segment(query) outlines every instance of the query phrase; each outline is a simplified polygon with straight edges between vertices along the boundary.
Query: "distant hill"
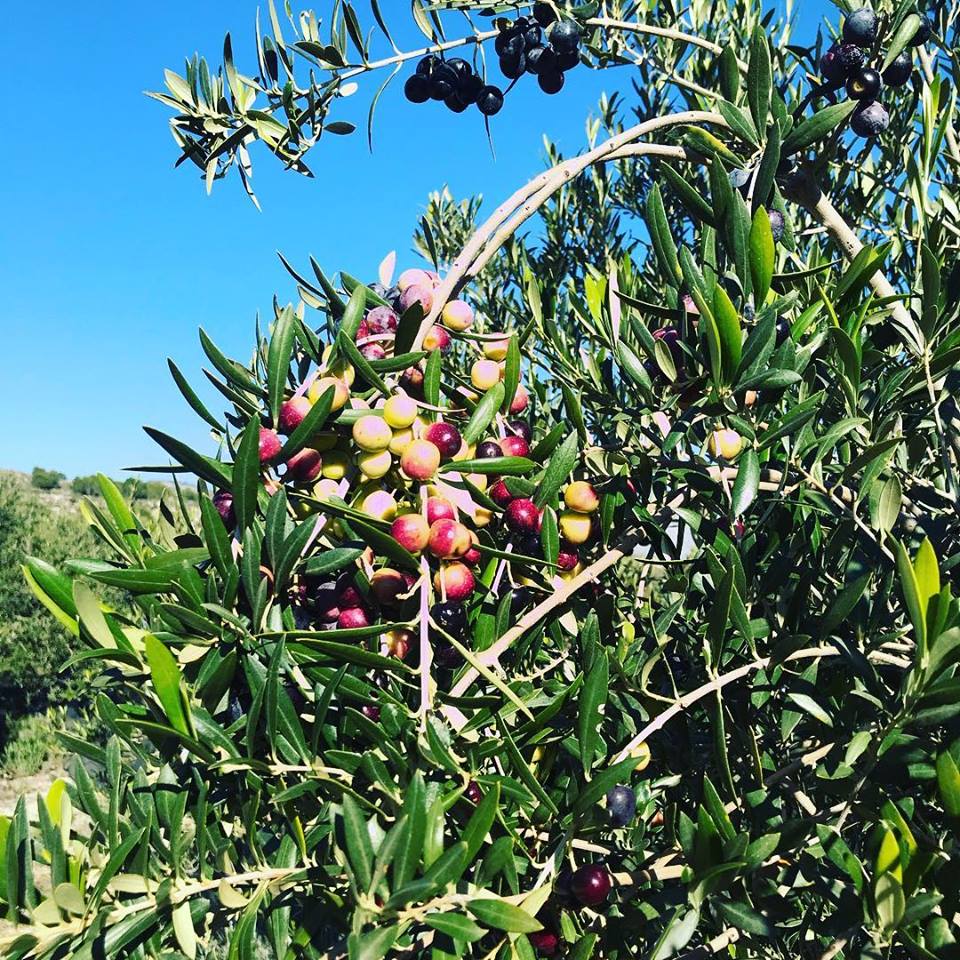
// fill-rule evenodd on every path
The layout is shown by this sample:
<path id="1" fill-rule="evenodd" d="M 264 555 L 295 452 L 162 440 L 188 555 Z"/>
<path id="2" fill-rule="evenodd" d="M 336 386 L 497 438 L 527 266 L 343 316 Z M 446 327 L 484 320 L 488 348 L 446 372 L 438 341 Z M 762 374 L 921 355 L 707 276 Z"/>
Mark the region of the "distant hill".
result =
<path id="1" fill-rule="evenodd" d="M 72 508 L 81 497 L 101 497 L 96 475 L 81 476 L 68 479 L 58 471 L 37 467 L 31 475 L 18 471 L 0 469 L 0 476 L 8 477 L 32 490 L 44 498 L 48 506 L 67 508 Z M 165 492 L 175 498 L 176 490 L 172 483 L 158 480 L 146 481 L 136 477 L 111 478 L 127 499 L 136 502 L 142 501 L 157 503 Z M 196 501 L 196 491 L 192 486 L 185 484 L 180 487 L 186 501 Z"/>

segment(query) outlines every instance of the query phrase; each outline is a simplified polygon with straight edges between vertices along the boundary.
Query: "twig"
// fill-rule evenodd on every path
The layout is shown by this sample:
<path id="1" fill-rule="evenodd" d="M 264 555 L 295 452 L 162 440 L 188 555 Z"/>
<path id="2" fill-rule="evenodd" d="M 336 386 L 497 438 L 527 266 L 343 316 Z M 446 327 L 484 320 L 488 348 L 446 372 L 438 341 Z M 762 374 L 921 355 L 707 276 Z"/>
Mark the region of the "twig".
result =
<path id="1" fill-rule="evenodd" d="M 721 46 L 703 38 L 669 28 L 602 17 L 587 20 L 588 25 L 644 34 L 691 44 L 718 55 L 722 54 L 723 50 Z M 741 72 L 746 73 L 748 65 L 738 58 L 737 63 Z"/>
<path id="2" fill-rule="evenodd" d="M 476 654 L 477 661 L 485 666 L 496 664 L 499 658 L 513 643 L 555 609 L 563 604 L 586 584 L 591 582 L 629 553 L 642 540 L 637 533 L 624 540 L 620 546 L 610 550 L 600 559 L 586 568 L 578 575 L 545 599 L 521 618 L 515 626 L 508 630 L 489 648 Z M 481 674 L 471 666 L 449 692 L 451 697 L 461 696 Z M 463 724 L 445 708 L 444 712 L 456 730 L 460 730 Z"/>
<path id="3" fill-rule="evenodd" d="M 497 36 L 499 30 L 475 32 L 469 36 L 434 44 L 414 50 L 398 53 L 392 56 L 360 65 L 346 68 L 344 73 L 337 73 L 335 68 L 329 71 L 341 82 L 372 71 L 386 67 L 402 64 L 410 60 L 420 58 L 433 53 L 441 53 L 454 49 L 473 44 L 478 45 Z"/>
<path id="4" fill-rule="evenodd" d="M 769 666 L 772 658 L 766 657 L 755 660 L 718 677 L 681 697 L 670 707 L 647 724 L 610 761 L 610 765 L 614 765 L 627 758 L 632 750 L 654 733 L 664 727 L 668 721 L 702 699 L 751 673 Z M 832 646 L 824 646 L 796 650 L 778 662 L 786 663 L 798 660 L 840 656 L 844 651 Z M 813 764 L 829 752 L 829 746 L 815 750 L 770 776 L 775 783 L 774 777 L 780 779 L 800 766 Z M 889 662 L 896 661 L 896 665 L 905 668 L 911 666 L 907 661 L 884 654 L 880 651 L 872 651 L 866 655 L 868 659 Z"/>
<path id="5" fill-rule="evenodd" d="M 431 586 L 429 565 L 425 555 L 420 560 L 420 574 L 421 578 L 419 612 L 420 694 L 421 692 L 420 713 L 422 728 L 426 730 L 428 715 L 432 706 L 431 670 L 432 662 L 432 647 L 430 641 L 430 619 L 429 615 Z M 428 492 L 426 486 L 420 486 L 421 511 L 426 518 L 427 512 Z"/>
<path id="6" fill-rule="evenodd" d="M 738 940 L 740 935 L 737 928 L 730 927 L 704 945 L 681 955 L 678 960 L 697 960 L 720 952 Z"/>
<path id="7" fill-rule="evenodd" d="M 798 464 L 795 468 L 802 474 L 809 484 L 836 504 L 849 516 L 857 527 L 868 537 L 875 542 L 880 550 L 891 562 L 896 563 L 895 557 L 873 530 L 864 523 L 857 514 L 853 507 L 847 503 L 843 499 L 828 488 Z"/>
<path id="8" fill-rule="evenodd" d="M 822 955 L 821 954 L 820 960 L 831 960 L 847 946 L 849 937 L 845 936 L 834 941 Z"/>
<path id="9" fill-rule="evenodd" d="M 666 725 L 669 720 L 683 712 L 698 701 L 720 690 L 725 686 L 769 665 L 772 658 L 765 657 L 746 664 L 718 677 L 711 681 L 680 697 L 676 703 L 645 725 L 610 761 L 611 766 L 616 764 L 627 758 L 633 749 L 646 740 L 654 733 Z M 841 651 L 834 646 L 822 646 L 798 650 L 784 658 L 783 662 L 789 662 L 798 660 L 840 655 Z"/>
<path id="10" fill-rule="evenodd" d="M 421 579 L 419 612 L 420 688 L 420 709 L 421 721 L 425 728 L 428 715 L 432 705 L 431 680 L 432 650 L 429 635 L 429 606 L 430 584 L 429 566 L 426 557 L 421 557 Z"/>
<path id="11" fill-rule="evenodd" d="M 371 71 L 404 63 L 433 53 L 442 52 L 473 44 L 477 45 L 496 37 L 499 30 L 477 32 L 468 36 L 409 51 L 398 52 L 391 56 L 359 65 L 330 69 L 330 73 L 342 82 Z M 722 47 L 701 37 L 674 29 L 634 22 L 599 17 L 586 20 L 586 26 L 596 26 L 631 33 L 654 36 L 696 46 L 718 55 L 722 54 Z M 748 65 L 738 59 L 738 68 L 745 73 Z"/>
<path id="12" fill-rule="evenodd" d="M 486 666 L 498 663 L 500 657 L 513 643 L 555 609 L 565 603 L 578 591 L 631 553 L 642 541 L 640 534 L 633 534 L 548 597 L 522 617 L 515 626 L 508 630 L 488 649 L 477 654 L 478 662 Z M 731 682 L 767 665 L 769 658 L 748 664 L 699 688 L 679 701 L 645 727 L 612 762 L 625 758 L 629 751 L 688 705 Z M 873 540 L 888 559 L 896 560 L 888 549 L 839 494 L 833 492 L 801 468 L 797 468 L 811 485 L 847 513 L 864 533 Z M 452 697 L 462 696 L 480 675 L 476 669 L 470 667 L 449 692 Z M 839 651 L 832 647 L 818 647 L 796 652 L 786 659 L 791 660 L 818 655 L 829 656 L 838 655 Z M 447 705 L 442 711 L 456 731 L 461 730 L 466 722 L 463 712 Z M 736 477 L 737 467 L 709 466 L 706 471 L 716 480 Z M 770 489 L 779 489 L 782 474 L 772 469 L 766 484 Z M 877 654 L 877 658 L 897 666 L 903 666 L 904 662 L 887 654 Z M 675 498 L 662 509 L 669 510 L 678 503 Z"/>
<path id="13" fill-rule="evenodd" d="M 771 774 L 764 781 L 764 786 L 769 788 L 805 766 L 813 767 L 822 759 L 826 757 L 836 744 L 832 742 L 820 746 L 805 754 Z"/>

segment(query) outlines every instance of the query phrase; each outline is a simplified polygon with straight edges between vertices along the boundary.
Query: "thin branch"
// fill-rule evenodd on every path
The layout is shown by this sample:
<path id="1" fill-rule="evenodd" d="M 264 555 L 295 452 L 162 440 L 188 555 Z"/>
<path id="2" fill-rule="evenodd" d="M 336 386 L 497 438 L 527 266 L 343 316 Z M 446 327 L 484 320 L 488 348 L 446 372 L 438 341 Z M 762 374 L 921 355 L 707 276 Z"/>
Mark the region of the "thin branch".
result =
<path id="1" fill-rule="evenodd" d="M 737 928 L 730 927 L 724 930 L 717 936 L 700 947 L 680 955 L 679 960 L 698 960 L 721 952 L 739 940 L 740 933 Z"/>
<path id="2" fill-rule="evenodd" d="M 558 173 L 556 179 L 542 188 L 525 202 L 509 221 L 500 228 L 489 240 L 466 271 L 460 283 L 460 287 L 480 273 L 501 246 L 558 190 L 586 168 L 586 164 L 578 169 L 572 168 Z M 623 147 L 604 158 L 604 162 L 629 156 L 634 157 L 653 155 L 684 159 L 688 157 L 687 151 L 661 144 L 631 144 Z M 553 168 L 558 171 L 569 163 Z"/>
<path id="3" fill-rule="evenodd" d="M 875 542 L 880 550 L 891 562 L 896 563 L 895 557 L 879 537 L 857 514 L 854 508 L 804 469 L 797 464 L 796 469 L 800 472 L 811 486 L 827 497 L 841 509 L 868 538 Z"/>
<path id="4" fill-rule="evenodd" d="M 663 727 L 670 720 L 700 700 L 715 693 L 728 685 L 770 665 L 772 657 L 764 657 L 745 664 L 702 685 L 689 693 L 682 696 L 669 708 L 645 725 L 610 761 L 611 766 L 627 758 L 633 749 Z M 784 663 L 807 659 L 840 656 L 844 651 L 832 646 L 825 645 L 795 651 L 778 662 Z M 775 774 L 775 776 L 785 775 L 794 768 L 816 762 L 823 747 L 809 754 Z M 872 651 L 866 655 L 868 659 L 888 662 L 891 658 L 880 651 Z M 898 659 L 895 665 L 905 668 L 911 665 L 906 661 Z M 828 746 L 822 755 L 829 751 Z"/>
<path id="5" fill-rule="evenodd" d="M 800 757 L 769 775 L 764 781 L 764 787 L 770 788 L 804 767 L 814 767 L 820 760 L 824 759 L 835 746 L 834 742 L 821 745 Z M 731 804 L 728 808 L 728 812 L 736 806 Z"/>
<path id="6" fill-rule="evenodd" d="M 515 626 L 508 630 L 489 648 L 476 654 L 477 661 L 485 666 L 496 664 L 500 656 L 518 639 L 531 629 L 552 611 L 563 604 L 586 584 L 592 582 L 605 571 L 617 563 L 640 543 L 642 538 L 636 533 L 623 541 L 619 547 L 607 551 L 603 557 L 583 570 L 580 574 L 562 586 L 522 617 Z M 479 676 L 479 672 L 471 666 L 449 692 L 451 697 L 461 697 Z M 458 732 L 463 727 L 465 719 L 459 711 L 444 708 L 445 715 Z"/>
<path id="7" fill-rule="evenodd" d="M 473 44 L 480 44 L 497 36 L 499 31 L 493 30 L 480 32 L 464 37 L 435 44 L 415 50 L 402 52 L 390 57 L 349 68 L 343 74 L 336 74 L 336 70 L 331 70 L 341 82 L 374 70 L 399 64 L 435 53 L 442 52 Z"/>
<path id="8" fill-rule="evenodd" d="M 602 17 L 587 20 L 587 24 L 591 26 L 597 26 L 629 32 L 638 33 L 678 41 L 699 47 L 720 56 L 724 49 L 719 45 L 703 38 L 673 29 L 635 22 L 625 21 Z M 741 72 L 746 73 L 748 64 L 738 58 L 737 63 Z"/>
<path id="9" fill-rule="evenodd" d="M 334 67 L 319 65 L 329 73 L 330 79 L 324 84 L 313 83 L 307 92 L 298 92 L 297 101 L 310 97 L 310 103 L 295 117 L 294 124 L 298 127 L 315 120 L 318 110 L 326 110 L 329 98 L 324 95 L 324 87 L 334 88 L 356 77 L 384 68 L 399 67 L 408 62 L 435 53 L 442 53 L 471 45 L 478 46 L 496 37 L 499 30 L 475 32 L 471 35 L 407 51 L 397 52 L 390 56 L 361 64 Z M 651 36 L 699 47 L 717 55 L 721 55 L 722 47 L 695 35 L 670 28 L 600 17 L 586 21 L 587 25 L 625 32 Z M 242 138 L 251 128 L 245 122 L 230 138 Z M 279 141 L 278 148 L 282 148 L 290 139 L 289 132 Z M 745 74 L 748 66 L 738 58 L 738 69 Z M 672 81 L 682 85 L 689 82 L 673 76 Z M 216 153 L 206 156 L 204 163 L 209 161 Z M 175 119 L 172 123 L 176 125 L 180 122 Z M 218 152 L 226 148 L 225 143 Z"/>
<path id="10" fill-rule="evenodd" d="M 477 654 L 477 661 L 485 666 L 498 664 L 500 656 L 516 641 L 554 610 L 566 603 L 574 594 L 632 552 L 644 540 L 640 534 L 632 534 L 594 563 L 523 616 L 516 625 L 507 631 L 488 649 Z M 654 732 L 689 704 L 768 664 L 769 659 L 748 664 L 705 685 L 683 698 L 645 727 L 617 756 L 621 760 L 650 733 Z M 867 527 L 840 495 L 830 490 L 801 468 L 797 468 L 809 484 L 836 504 L 878 547 L 891 562 L 895 559 L 873 530 Z M 478 678 L 480 672 L 470 667 L 450 691 L 450 697 L 461 697 Z M 463 713 L 454 707 L 446 706 L 442 711 L 456 731 L 460 731 L 467 722 Z M 786 659 L 790 660 L 816 655 L 837 655 L 841 652 L 832 647 L 819 647 L 797 652 Z M 713 466 L 707 470 L 715 480 L 736 478 L 738 468 Z M 778 471 L 771 471 L 765 486 L 773 490 L 779 489 L 781 476 Z M 880 659 L 897 666 L 903 666 L 903 662 L 884 654 L 877 654 Z M 676 498 L 662 508 L 668 511 L 679 502 Z M 696 558 L 692 557 L 686 562 L 693 562 Z"/>
<path id="11" fill-rule="evenodd" d="M 833 960 L 848 944 L 851 933 L 834 941 L 821 956 L 819 960 Z"/>
<path id="12" fill-rule="evenodd" d="M 472 44 L 480 44 L 497 36 L 499 30 L 475 32 L 469 36 L 435 44 L 415 50 L 401 52 L 389 57 L 359 65 L 332 69 L 328 71 L 342 81 L 347 80 L 371 71 L 399 64 L 434 53 L 443 52 Z M 634 22 L 599 17 L 587 20 L 586 25 L 663 38 L 699 47 L 717 55 L 722 54 L 722 48 L 709 40 L 674 29 Z M 747 65 L 738 59 L 738 68 L 746 73 Z M 337 73 L 340 68 L 345 72 Z"/>
<path id="13" fill-rule="evenodd" d="M 420 698 L 420 714 L 422 727 L 426 729 L 428 716 L 432 708 L 432 692 L 431 679 L 432 649 L 429 632 L 430 574 L 426 557 L 421 557 L 421 578 L 419 608 Z"/>
<path id="14" fill-rule="evenodd" d="M 746 664 L 718 677 L 711 681 L 680 697 L 676 703 L 645 725 L 610 761 L 611 766 L 616 764 L 627 758 L 633 749 L 663 727 L 670 720 L 700 700 L 719 691 L 725 686 L 747 676 L 751 673 L 769 666 L 772 658 L 765 657 Z M 784 658 L 783 662 L 840 655 L 841 651 L 834 646 L 822 646 L 798 650 Z"/>

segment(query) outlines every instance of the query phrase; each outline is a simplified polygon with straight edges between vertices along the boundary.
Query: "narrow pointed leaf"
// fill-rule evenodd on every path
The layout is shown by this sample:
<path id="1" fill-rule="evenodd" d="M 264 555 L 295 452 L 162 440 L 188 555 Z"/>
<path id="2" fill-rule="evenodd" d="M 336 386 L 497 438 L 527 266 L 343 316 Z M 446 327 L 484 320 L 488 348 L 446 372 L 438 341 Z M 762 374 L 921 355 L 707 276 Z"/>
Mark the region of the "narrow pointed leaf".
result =
<path id="1" fill-rule="evenodd" d="M 463 439 L 469 446 L 481 439 L 502 406 L 506 395 L 506 390 L 503 382 L 498 382 L 486 392 L 477 404 L 471 416 L 462 433 Z M 511 342 L 515 342 L 515 338 L 511 338 Z"/>
<path id="2" fill-rule="evenodd" d="M 469 911 L 482 923 L 491 928 L 509 932 L 526 933 L 533 932 L 543 929 L 542 924 L 536 919 L 518 907 L 498 898 L 484 898 L 470 900 L 466 906 Z"/>
<path id="3" fill-rule="evenodd" d="M 788 134 L 782 145 L 782 155 L 789 156 L 805 149 L 825 138 L 851 115 L 860 103 L 855 100 L 848 100 L 825 107 L 801 123 Z"/>
<path id="4" fill-rule="evenodd" d="M 172 727 L 186 736 L 193 737 L 193 732 L 188 718 L 186 701 L 183 692 L 181 672 L 177 662 L 164 643 L 152 634 L 147 634 L 145 638 L 145 652 L 156 694 Z"/>
<path id="5" fill-rule="evenodd" d="M 760 475 L 759 459 L 755 450 L 751 447 L 746 450 L 737 463 L 738 474 L 731 493 L 731 512 L 734 517 L 742 516 L 754 501 L 758 491 Z"/>
<path id="6" fill-rule="evenodd" d="M 753 283 L 755 302 L 759 305 L 764 304 L 773 277 L 775 258 L 775 246 L 768 212 L 763 208 L 758 208 L 754 214 L 749 238 L 751 275 Z"/>
<path id="7" fill-rule="evenodd" d="M 290 363 L 296 339 L 298 325 L 295 313 L 289 305 L 283 309 L 277 318 L 268 349 L 267 362 L 267 372 L 269 405 L 273 426 L 277 426 L 287 381 Z"/>
<path id="8" fill-rule="evenodd" d="M 257 419 L 251 419 L 244 430 L 240 440 L 233 469 L 233 486 L 234 508 L 238 529 L 243 531 L 252 523 L 257 511 L 260 464 L 259 448 L 260 424 Z"/>
<path id="9" fill-rule="evenodd" d="M 755 29 L 751 40 L 747 76 L 747 93 L 751 114 L 757 130 L 762 132 L 766 129 L 770 106 L 770 98 L 772 86 L 772 72 L 768 39 L 764 28 L 758 25 Z"/>

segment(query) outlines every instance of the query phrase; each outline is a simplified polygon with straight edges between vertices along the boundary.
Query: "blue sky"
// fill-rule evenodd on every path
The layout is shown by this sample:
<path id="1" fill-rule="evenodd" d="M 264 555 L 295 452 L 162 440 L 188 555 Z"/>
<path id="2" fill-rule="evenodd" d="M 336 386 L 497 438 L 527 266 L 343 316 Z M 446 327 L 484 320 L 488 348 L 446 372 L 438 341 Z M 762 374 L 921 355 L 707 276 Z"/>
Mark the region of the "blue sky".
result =
<path id="1" fill-rule="evenodd" d="M 349 138 L 330 137 L 313 155 L 314 181 L 284 173 L 262 150 L 255 153 L 255 185 L 264 210 L 258 214 L 235 179 L 219 183 L 209 199 L 193 167 L 173 170 L 176 149 L 167 128 L 167 109 L 142 95 L 161 86 L 164 66 L 181 71 L 184 57 L 197 50 L 217 65 L 225 31 L 232 31 L 238 67 L 252 73 L 254 3 L 246 0 L 170 0 L 158 5 L 105 0 L 91 6 L 56 0 L 38 12 L 17 4 L 0 35 L 0 60 L 5 66 L 8 111 L 0 171 L 0 317 L 5 349 L 0 399 L 7 423 L 0 468 L 52 467 L 72 476 L 101 470 L 115 476 L 131 464 L 166 462 L 140 427 L 149 423 L 201 447 L 208 443 L 203 425 L 188 410 L 167 373 L 166 356 L 171 356 L 197 387 L 203 360 L 195 330 L 201 325 L 232 356 L 248 357 L 256 311 L 267 314 L 275 291 L 284 302 L 296 293 L 275 252 L 306 268 L 310 253 L 331 273 L 339 269 L 370 278 L 383 255 L 396 248 L 401 265 L 412 262 L 410 235 L 430 191 L 447 183 L 456 197 L 478 192 L 494 203 L 542 168 L 542 132 L 547 132 L 568 155 L 584 147 L 584 120 L 603 89 L 628 88 L 625 75 L 576 70 L 562 96 L 547 99 L 531 84 L 520 85 L 495 123 L 497 158 L 491 156 L 480 119 L 473 111 L 457 117 L 433 104 L 413 108 L 402 100 L 401 84 L 395 82 L 380 101 L 372 156 L 362 131 L 365 103 L 357 103 L 352 117 L 362 129 Z M 812 32 L 825 4 L 803 0 L 804 35 Z M 396 24 L 406 21 L 407 4 L 386 2 Z M 416 36 L 399 28 L 394 34 L 402 46 Z"/>

